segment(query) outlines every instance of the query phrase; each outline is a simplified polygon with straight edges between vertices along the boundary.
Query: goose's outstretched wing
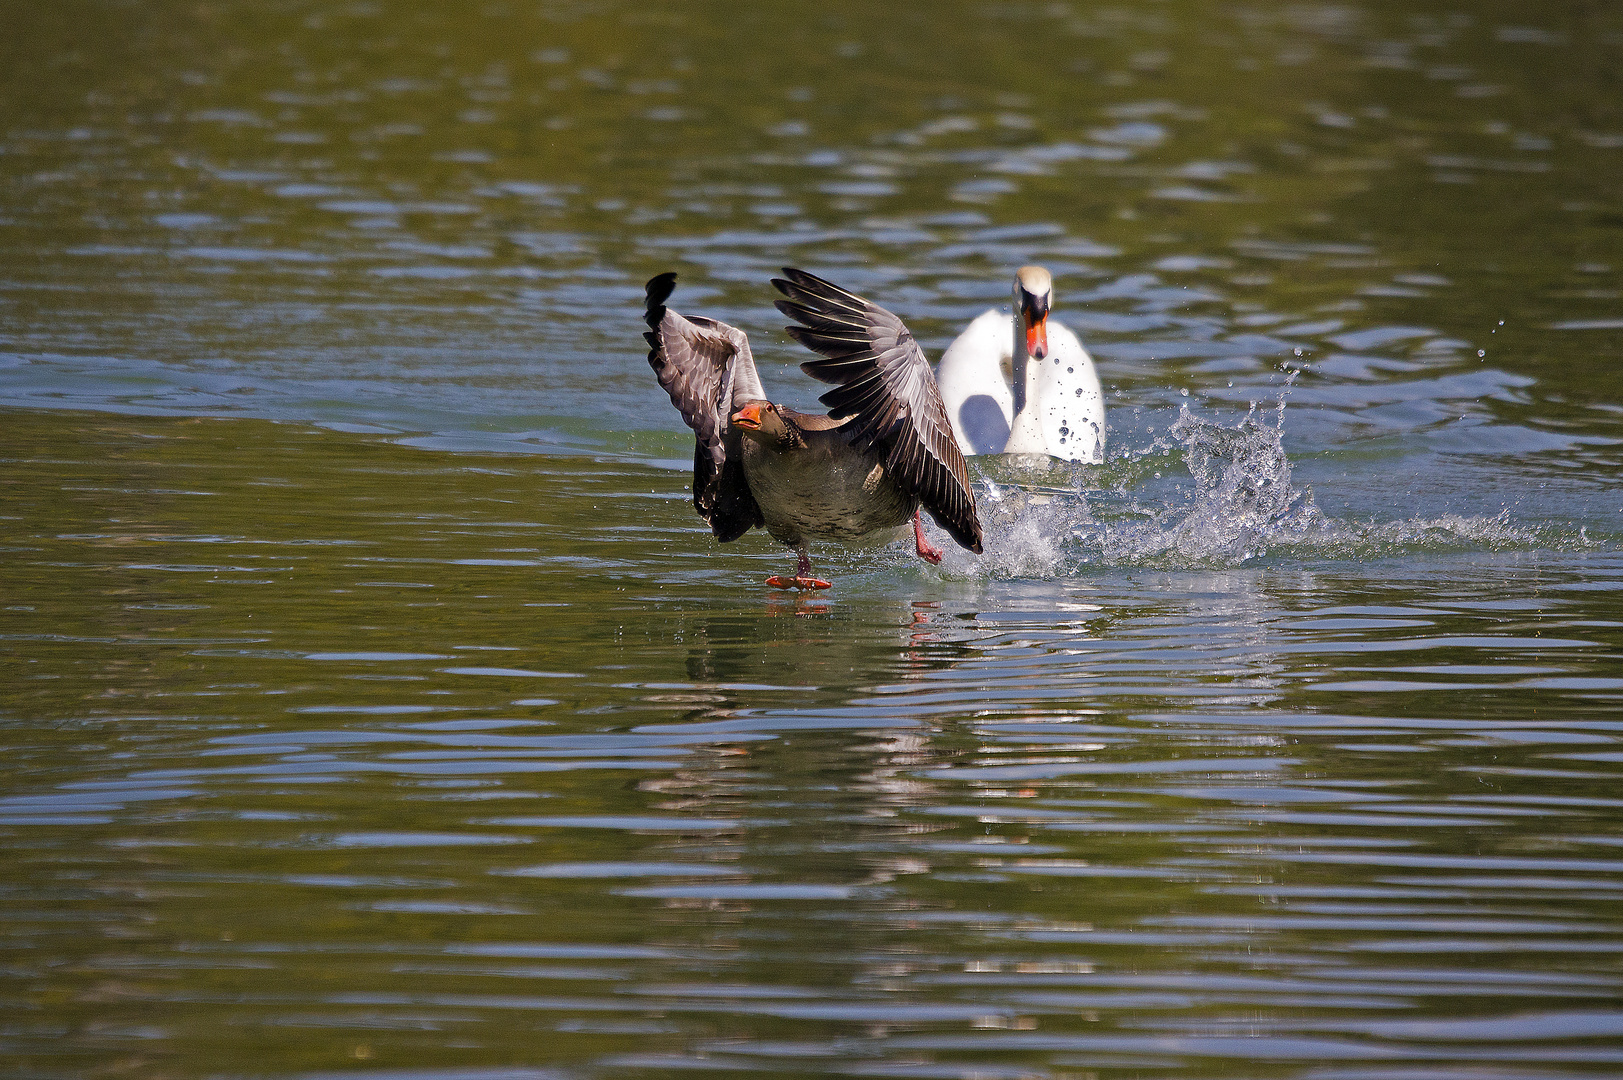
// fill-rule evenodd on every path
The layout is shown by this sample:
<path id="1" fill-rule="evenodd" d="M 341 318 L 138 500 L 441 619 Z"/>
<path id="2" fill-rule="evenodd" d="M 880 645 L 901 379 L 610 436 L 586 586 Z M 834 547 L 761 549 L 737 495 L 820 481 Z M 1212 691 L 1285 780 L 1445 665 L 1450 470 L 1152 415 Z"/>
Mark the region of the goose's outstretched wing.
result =
<path id="1" fill-rule="evenodd" d="M 659 381 L 695 435 L 693 494 L 695 508 L 719 540 L 730 541 L 765 521 L 749 489 L 742 467 L 741 435 L 728 424 L 736 403 L 764 397 L 744 332 L 708 317 L 686 317 L 664 305 L 674 289 L 676 273 L 663 273 L 648 281 L 645 319 L 650 329 L 643 335 L 651 348 L 647 358 Z"/>
<path id="2" fill-rule="evenodd" d="M 886 470 L 901 489 L 915 496 L 957 543 L 978 555 L 982 550 L 982 534 L 966 465 L 925 354 L 901 320 L 892 313 L 802 270 L 783 268 L 785 278 L 771 282 L 786 298 L 775 303 L 780 311 L 802 324 L 788 327 L 786 332 L 825 359 L 806 361 L 801 368 L 815 378 L 837 386 L 820 398 L 835 419 L 852 418 L 853 443 L 860 449 L 878 446 L 886 455 Z"/>

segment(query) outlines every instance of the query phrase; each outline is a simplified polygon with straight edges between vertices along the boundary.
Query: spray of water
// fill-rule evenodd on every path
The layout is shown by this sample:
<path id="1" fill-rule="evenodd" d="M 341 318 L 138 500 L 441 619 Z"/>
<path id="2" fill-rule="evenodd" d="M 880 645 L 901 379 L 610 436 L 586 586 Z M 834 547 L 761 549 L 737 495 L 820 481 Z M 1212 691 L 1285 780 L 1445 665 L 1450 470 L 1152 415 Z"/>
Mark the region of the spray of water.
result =
<path id="1" fill-rule="evenodd" d="M 1004 460 L 986 463 L 979 500 L 987 539 L 982 559 L 953 552 L 945 569 L 954 576 L 1053 577 L 1085 572 L 1089 566 L 1136 566 L 1171 569 L 1232 567 L 1267 558 L 1321 559 L 1369 558 L 1422 549 L 1518 547 L 1550 542 L 1538 530 L 1511 523 L 1507 512 L 1489 518 L 1446 514 L 1431 518 L 1361 523 L 1334 520 L 1318 509 L 1311 490 L 1292 484 L 1292 467 L 1283 445 L 1285 406 L 1283 398 L 1265 407 L 1255 406 L 1232 427 L 1199 417 L 1185 405 L 1169 429 L 1146 448 L 1121 450 L 1105 467 L 1070 466 L 1052 461 Z"/>

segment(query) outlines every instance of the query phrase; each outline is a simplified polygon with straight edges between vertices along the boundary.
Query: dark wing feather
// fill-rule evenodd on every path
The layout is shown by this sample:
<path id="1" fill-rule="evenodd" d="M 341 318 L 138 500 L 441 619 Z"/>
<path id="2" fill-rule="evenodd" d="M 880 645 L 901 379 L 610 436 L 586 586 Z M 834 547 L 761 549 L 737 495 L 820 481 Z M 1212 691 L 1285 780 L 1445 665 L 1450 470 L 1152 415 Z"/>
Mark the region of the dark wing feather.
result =
<path id="1" fill-rule="evenodd" d="M 802 363 L 803 371 L 836 387 L 820 398 L 835 419 L 854 418 L 849 425 L 853 444 L 861 451 L 876 447 L 886 455 L 886 471 L 902 490 L 917 497 L 937 522 L 962 546 L 977 554 L 982 551 L 982 534 L 967 469 L 925 354 L 901 320 L 892 313 L 804 271 L 784 267 L 785 278 L 771 282 L 787 298 L 776 302 L 778 309 L 801 324 L 786 328 L 789 334 L 823 358 Z"/>
<path id="2" fill-rule="evenodd" d="M 721 541 L 731 541 L 765 522 L 743 473 L 740 434 L 728 424 L 739 364 L 750 365 L 749 380 L 753 380 L 753 364 L 743 332 L 715 320 L 701 317 L 688 318 L 664 306 L 673 291 L 676 275 L 665 272 L 647 283 L 648 360 L 660 383 L 695 434 L 693 496 L 695 508 Z"/>

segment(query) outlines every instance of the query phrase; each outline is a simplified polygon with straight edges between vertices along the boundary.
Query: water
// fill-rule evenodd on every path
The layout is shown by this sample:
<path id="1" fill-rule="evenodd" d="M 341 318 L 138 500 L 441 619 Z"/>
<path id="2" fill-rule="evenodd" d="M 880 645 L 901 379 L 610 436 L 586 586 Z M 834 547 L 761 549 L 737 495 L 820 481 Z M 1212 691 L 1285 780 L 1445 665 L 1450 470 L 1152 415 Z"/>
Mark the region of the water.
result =
<path id="1" fill-rule="evenodd" d="M 1623 1073 L 1623 617 L 1623 375 L 1622 18 L 1608 7 L 1362 2 L 1221 8 L 1185 2 L 864 6 L 391 3 L 8 5 L 0 56 L 0 657 L 0 1063 L 13 1076 L 371 1077 L 406 1080 L 701 1076 L 1555 1078 Z M 720 547 L 687 503 L 688 436 L 644 363 L 641 283 L 668 268 L 682 275 L 674 304 L 748 329 L 773 397 L 806 408 L 816 397 L 765 283 L 785 263 L 825 274 L 896 309 L 934 353 L 1033 261 L 1055 271 L 1057 310 L 1099 359 L 1113 429 L 1104 465 L 1033 470 L 978 460 L 987 552 L 926 567 L 905 547 L 813 550 L 831 593 L 797 598 L 760 585 L 791 562 L 763 533 Z"/>

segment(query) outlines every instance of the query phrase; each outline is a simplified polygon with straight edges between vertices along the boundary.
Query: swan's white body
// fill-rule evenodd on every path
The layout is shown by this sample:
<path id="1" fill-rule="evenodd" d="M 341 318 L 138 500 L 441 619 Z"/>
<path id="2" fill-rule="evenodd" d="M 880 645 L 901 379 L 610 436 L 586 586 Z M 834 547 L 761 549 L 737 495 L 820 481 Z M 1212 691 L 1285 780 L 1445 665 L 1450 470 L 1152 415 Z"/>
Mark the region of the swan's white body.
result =
<path id="1" fill-rule="evenodd" d="M 1106 428 L 1101 386 L 1091 358 L 1074 332 L 1052 320 L 1041 319 L 1047 347 L 1041 359 L 1029 355 L 1027 316 L 1020 299 L 1026 269 L 1016 284 L 1016 304 L 1013 313 L 990 310 L 975 319 L 944 353 L 935 374 L 959 447 L 966 456 L 985 454 L 1043 454 L 1070 461 L 1097 463 L 1103 460 Z M 1047 293 L 1041 295 L 1045 317 Z"/>

